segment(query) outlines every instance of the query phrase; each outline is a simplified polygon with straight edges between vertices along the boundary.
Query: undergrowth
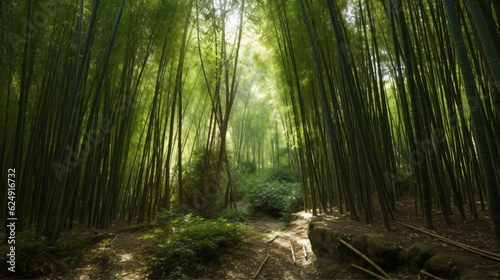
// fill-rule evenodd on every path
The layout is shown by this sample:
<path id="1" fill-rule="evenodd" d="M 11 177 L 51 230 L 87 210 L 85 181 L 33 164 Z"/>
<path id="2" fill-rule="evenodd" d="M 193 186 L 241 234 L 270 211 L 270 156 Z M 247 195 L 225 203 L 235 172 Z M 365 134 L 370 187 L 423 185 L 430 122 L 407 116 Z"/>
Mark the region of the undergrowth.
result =
<path id="1" fill-rule="evenodd" d="M 70 269 L 81 258 L 91 245 L 101 241 L 105 235 L 92 235 L 84 234 L 85 231 L 82 226 L 77 226 L 61 235 L 55 242 L 51 243 L 44 236 L 36 235 L 36 224 L 31 224 L 30 228 L 17 233 L 15 243 L 15 273 L 9 273 L 13 279 L 32 279 L 49 276 L 53 273 L 58 273 Z M 6 261 L 2 261 L 0 268 L 1 271 L 6 271 L 10 264 Z M 9 252 L 11 244 L 5 244 L 0 247 L 0 251 Z M 97 254 L 95 258 L 101 257 L 108 262 L 110 258 L 104 258 L 107 256 Z"/>
<path id="2" fill-rule="evenodd" d="M 251 203 L 254 208 L 275 217 L 281 217 L 281 220 L 286 223 L 290 221 L 292 213 L 303 210 L 303 202 L 302 193 L 297 172 L 286 168 L 272 168 L 260 176 L 250 176 L 244 181 L 243 190 L 246 194 L 245 199 Z"/>
<path id="3" fill-rule="evenodd" d="M 145 236 L 141 238 L 154 238 L 152 245 L 153 254 L 148 263 L 151 278 L 183 279 L 201 276 L 204 265 L 211 261 L 219 259 L 226 249 L 239 243 L 244 236 L 251 234 L 251 230 L 244 225 L 239 223 L 233 223 L 222 217 L 212 220 L 205 219 L 191 214 L 184 216 L 177 216 L 174 214 L 165 214 L 161 219 L 161 228 L 156 229 L 154 235 Z"/>
<path id="4" fill-rule="evenodd" d="M 61 270 L 74 262 L 76 254 L 72 251 L 70 246 L 58 240 L 53 245 L 44 237 L 36 234 L 36 224 L 33 224 L 31 228 L 18 233 L 15 240 L 15 265 L 14 272 L 11 276 L 15 278 L 34 278 L 46 275 L 57 270 Z M 6 271 L 10 265 L 7 259 L 0 267 L 1 271 Z M 1 249 L 5 252 L 10 252 L 10 247 L 12 245 L 6 245 L 5 250 Z M 73 239 L 72 245 L 77 243 L 76 239 Z"/>

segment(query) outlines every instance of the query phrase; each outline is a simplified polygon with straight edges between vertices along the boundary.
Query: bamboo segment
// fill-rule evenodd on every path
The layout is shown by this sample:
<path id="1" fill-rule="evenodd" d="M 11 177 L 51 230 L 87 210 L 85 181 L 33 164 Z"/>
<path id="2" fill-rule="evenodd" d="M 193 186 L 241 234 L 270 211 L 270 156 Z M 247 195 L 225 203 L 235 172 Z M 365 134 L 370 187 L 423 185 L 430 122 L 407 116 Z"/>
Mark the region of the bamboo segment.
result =
<path id="1" fill-rule="evenodd" d="M 362 267 L 356 265 L 352 263 L 350 265 L 355 268 L 360 270 L 366 273 L 379 279 L 388 279 L 380 275 L 366 269 Z"/>
<path id="2" fill-rule="evenodd" d="M 420 273 L 428 277 L 430 277 L 436 280 L 445 280 L 432 274 L 427 272 L 424 270 L 420 270 Z"/>
<path id="3" fill-rule="evenodd" d="M 262 269 L 264 265 L 270 256 L 268 253 L 265 259 L 264 259 L 256 273 L 254 274 L 253 278 L 256 279 L 256 278 Z"/>
<path id="4" fill-rule="evenodd" d="M 292 255 L 293 263 L 296 264 L 296 259 L 295 254 L 292 243 L 291 242 L 290 240 L 289 242 L 289 246 L 291 250 Z"/>

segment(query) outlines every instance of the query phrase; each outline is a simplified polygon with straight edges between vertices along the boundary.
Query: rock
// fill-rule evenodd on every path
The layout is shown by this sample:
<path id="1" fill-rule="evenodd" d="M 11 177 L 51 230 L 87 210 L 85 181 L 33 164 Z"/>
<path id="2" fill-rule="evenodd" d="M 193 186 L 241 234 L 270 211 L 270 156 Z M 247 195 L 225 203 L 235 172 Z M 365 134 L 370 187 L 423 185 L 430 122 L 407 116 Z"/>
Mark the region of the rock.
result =
<path id="1" fill-rule="evenodd" d="M 476 280 L 489 279 L 477 271 L 472 269 L 465 269 L 459 278 L 461 280 Z"/>
<path id="2" fill-rule="evenodd" d="M 425 264 L 429 259 L 435 255 L 435 253 L 432 249 L 432 248 L 428 246 L 421 243 L 417 243 L 410 247 L 406 257 L 406 261 L 409 265 L 411 270 L 414 272 L 418 272 Z"/>
<path id="3" fill-rule="evenodd" d="M 432 257 L 426 262 L 425 267 L 427 271 L 440 277 L 446 277 L 450 274 L 452 267 L 452 260 L 451 256 L 446 254 L 438 253 Z"/>

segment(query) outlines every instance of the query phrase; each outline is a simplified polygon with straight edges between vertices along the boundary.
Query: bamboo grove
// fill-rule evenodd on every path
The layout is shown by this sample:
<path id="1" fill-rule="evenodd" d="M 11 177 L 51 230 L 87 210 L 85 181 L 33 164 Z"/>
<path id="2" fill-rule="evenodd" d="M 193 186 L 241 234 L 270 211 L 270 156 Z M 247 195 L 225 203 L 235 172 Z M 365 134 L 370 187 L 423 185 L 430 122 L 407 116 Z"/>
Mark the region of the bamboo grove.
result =
<path id="1" fill-rule="evenodd" d="M 407 192 L 414 197 L 415 214 L 425 217 L 427 227 L 433 228 L 433 209 L 438 209 L 446 223 L 469 216 L 477 219 L 477 211 L 488 209 L 500 241 L 500 154 L 497 140 L 500 136 L 500 6 L 497 1 L 448 0 L 432 1 L 239 0 L 91 1 L 0 1 L 0 71 L 1 175 L 6 178 L 8 168 L 16 168 L 16 216 L 24 228 L 32 227 L 52 241 L 75 222 L 94 227 L 108 227 L 113 221 L 150 222 L 159 211 L 190 204 L 203 216 L 212 217 L 218 208 L 236 207 L 235 192 L 240 168 L 251 164 L 260 168 L 281 165 L 299 169 L 305 208 L 314 215 L 338 209 L 368 223 L 380 217 L 388 230 L 395 215 L 397 199 Z M 0 199 L 7 206 L 7 193 L 2 191 Z M 1 207 L 2 220 L 6 221 L 7 207 Z"/>
<path id="2" fill-rule="evenodd" d="M 348 211 L 353 219 L 363 218 L 370 224 L 376 211 L 388 230 L 396 212 L 395 200 L 408 190 L 415 196 L 415 214 L 425 217 L 426 227 L 433 228 L 432 209 L 439 209 L 445 222 L 452 223 L 452 207 L 456 206 L 459 217 L 464 218 L 468 215 L 477 218 L 478 201 L 483 211 L 487 203 L 495 228 L 496 237 L 500 240 L 499 163 L 498 141 L 499 125 L 499 61 L 500 47 L 498 5 L 495 1 L 353 1 L 317 1 L 298 0 L 292 4 L 285 1 L 271 1 L 267 9 L 269 29 L 273 29 L 282 69 L 280 77 L 282 85 L 281 100 L 287 115 L 287 126 L 291 132 L 301 172 L 306 209 L 316 212 L 329 211 L 335 205 L 342 211 Z"/>

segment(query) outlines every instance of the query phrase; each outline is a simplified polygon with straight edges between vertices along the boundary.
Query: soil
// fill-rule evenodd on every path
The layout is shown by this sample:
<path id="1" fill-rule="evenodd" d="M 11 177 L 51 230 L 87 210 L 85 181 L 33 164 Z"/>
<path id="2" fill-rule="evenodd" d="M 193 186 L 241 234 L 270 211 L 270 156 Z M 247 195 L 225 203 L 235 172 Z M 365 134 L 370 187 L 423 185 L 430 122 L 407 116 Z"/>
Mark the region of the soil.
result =
<path id="1" fill-rule="evenodd" d="M 307 236 L 308 224 L 307 220 L 303 219 L 298 219 L 294 221 L 283 230 L 280 230 L 281 223 L 276 219 L 259 212 L 255 212 L 246 223 L 253 228 L 258 233 L 258 237 L 243 241 L 237 248 L 230 249 L 221 262 L 213 265 L 208 268 L 203 278 L 210 279 L 252 279 L 258 273 L 256 279 L 313 279 L 317 278 L 314 266 L 315 257 L 311 249 L 309 240 Z M 295 264 L 292 256 L 295 255 Z M 293 246 L 293 254 L 290 246 Z"/>
<path id="2" fill-rule="evenodd" d="M 345 214 L 340 214 L 336 210 L 313 217 L 308 213 L 296 213 L 296 218 L 290 225 L 283 229 L 279 220 L 258 212 L 253 213 L 248 219 L 246 224 L 253 227 L 258 236 L 247 239 L 234 248 L 229 248 L 222 260 L 207 265 L 203 279 L 251 279 L 259 271 L 257 279 L 319 279 L 315 264 L 316 258 L 312 252 L 307 235 L 309 222 L 346 233 L 376 233 L 384 236 L 385 241 L 406 250 L 416 243 L 422 243 L 432 247 L 435 251 L 453 255 L 461 255 L 471 259 L 475 264 L 474 268 L 489 279 L 500 279 L 500 264 L 441 241 L 436 238 L 403 226 L 401 223 L 424 228 L 425 224 L 423 217 L 416 217 L 412 198 L 403 198 L 397 203 L 396 221 L 391 223 L 391 231 L 384 230 L 381 218 L 375 218 L 371 224 L 364 223 L 361 216 L 359 221 L 353 221 Z M 134 232 L 120 232 L 126 225 L 118 224 L 105 231 L 99 233 L 111 232 L 110 237 L 91 246 L 80 260 L 69 269 L 51 274 L 47 279 L 147 279 L 146 260 L 151 254 L 147 249 L 148 239 L 137 239 L 152 232 L 149 228 Z M 463 219 L 456 214 L 452 216 L 453 225 L 446 225 L 438 212 L 434 212 L 433 218 L 435 230 L 430 230 L 437 234 L 475 247 L 500 254 L 500 249 L 493 235 L 493 227 L 487 211 L 478 210 L 479 219 L 475 220 L 471 218 Z M 426 279 L 417 272 L 402 268 L 396 271 L 387 271 L 391 277 L 399 279 Z M 343 279 L 368 278 L 362 273 L 346 265 Z M 294 265 L 290 244 L 292 244 L 296 260 Z M 453 213 L 459 213 L 454 208 Z M 374 216 L 378 217 L 375 209 Z"/>
<path id="3" fill-rule="evenodd" d="M 139 238 L 151 233 L 150 226 L 144 225 L 139 225 L 131 227 L 124 223 L 117 223 L 105 231 L 105 233 L 95 231 L 94 234 L 98 236 L 108 234 L 109 237 L 91 246 L 85 252 L 77 261 L 73 266 L 62 271 L 52 273 L 47 279 L 78 279 L 83 280 L 106 279 L 127 279 L 132 280 L 147 279 L 146 265 L 147 259 L 152 253 L 147 250 L 150 239 Z"/>

